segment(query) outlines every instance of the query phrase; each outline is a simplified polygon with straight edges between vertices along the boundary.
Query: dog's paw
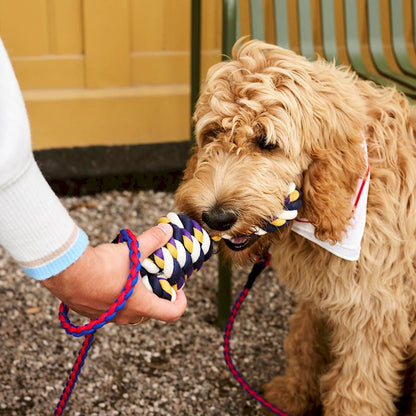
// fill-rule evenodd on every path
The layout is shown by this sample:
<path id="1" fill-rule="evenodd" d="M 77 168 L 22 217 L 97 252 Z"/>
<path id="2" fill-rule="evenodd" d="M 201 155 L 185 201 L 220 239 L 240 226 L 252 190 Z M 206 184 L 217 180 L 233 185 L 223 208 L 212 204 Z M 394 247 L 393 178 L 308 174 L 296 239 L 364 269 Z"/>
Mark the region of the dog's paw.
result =
<path id="1" fill-rule="evenodd" d="M 303 387 L 299 385 L 299 380 L 286 376 L 277 376 L 268 383 L 264 385 L 263 390 L 264 397 L 275 406 L 284 412 L 294 416 L 317 416 L 321 414 L 319 407 L 319 405 Z M 270 411 L 264 410 L 265 414 L 271 415 Z"/>

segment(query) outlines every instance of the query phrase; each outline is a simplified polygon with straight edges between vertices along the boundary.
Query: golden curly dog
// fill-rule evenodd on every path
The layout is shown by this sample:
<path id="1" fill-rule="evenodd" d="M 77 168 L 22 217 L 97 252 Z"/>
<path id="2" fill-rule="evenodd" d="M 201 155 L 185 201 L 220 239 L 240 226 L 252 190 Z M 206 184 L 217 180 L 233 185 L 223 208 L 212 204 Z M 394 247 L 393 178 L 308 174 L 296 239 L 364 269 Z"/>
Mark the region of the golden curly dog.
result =
<path id="1" fill-rule="evenodd" d="M 416 193 L 416 112 L 403 95 L 392 88 L 384 88 L 360 79 L 351 71 L 320 60 L 311 62 L 291 51 L 257 41 L 235 44 L 231 60 L 214 65 L 210 70 L 195 112 L 197 144 L 176 195 L 178 207 L 196 220 L 203 222 L 212 236 L 225 236 L 221 246 L 237 264 L 247 261 L 270 246 L 273 265 L 282 283 L 294 292 L 297 304 L 285 345 L 287 356 L 286 374 L 275 378 L 265 386 L 265 398 L 292 415 L 347 416 L 351 415 L 390 416 L 398 413 L 397 400 L 405 394 L 410 398 L 413 393 L 403 391 L 406 374 L 416 356 L 415 330 L 416 326 Z M 273 234 L 260 236 L 250 233 L 281 210 L 290 185 L 293 181 L 303 191 L 303 206 L 299 215 L 314 225 L 316 238 L 333 244 L 342 241 L 354 214 L 352 202 L 358 181 L 365 173 L 367 161 L 362 139 L 366 140 L 371 177 L 369 185 L 366 223 L 358 261 L 345 260 L 287 228 Z M 412 400 L 407 399 L 407 411 L 411 412 Z"/>

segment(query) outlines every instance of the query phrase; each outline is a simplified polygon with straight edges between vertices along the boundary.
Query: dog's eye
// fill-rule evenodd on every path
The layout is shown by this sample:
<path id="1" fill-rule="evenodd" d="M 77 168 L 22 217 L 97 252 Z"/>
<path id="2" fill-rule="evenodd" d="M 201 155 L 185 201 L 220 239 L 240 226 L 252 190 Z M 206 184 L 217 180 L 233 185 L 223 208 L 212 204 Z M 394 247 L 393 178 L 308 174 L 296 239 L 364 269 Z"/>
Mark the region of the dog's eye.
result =
<path id="1" fill-rule="evenodd" d="M 272 142 L 268 140 L 267 136 L 263 135 L 257 138 L 257 143 L 260 148 L 264 150 L 272 150 L 276 148 L 277 146 L 277 144 Z"/>

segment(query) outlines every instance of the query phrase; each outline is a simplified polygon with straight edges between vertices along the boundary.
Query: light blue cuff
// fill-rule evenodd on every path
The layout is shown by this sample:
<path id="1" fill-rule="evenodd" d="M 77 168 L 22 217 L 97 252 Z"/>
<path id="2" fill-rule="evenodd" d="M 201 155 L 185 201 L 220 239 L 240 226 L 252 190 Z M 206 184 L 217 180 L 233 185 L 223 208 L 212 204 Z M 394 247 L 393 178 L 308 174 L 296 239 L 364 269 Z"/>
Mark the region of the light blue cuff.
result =
<path id="1" fill-rule="evenodd" d="M 89 243 L 88 238 L 85 232 L 80 228 L 79 229 L 78 236 L 70 248 L 66 251 L 59 257 L 45 264 L 32 268 L 22 266 L 25 273 L 37 280 L 43 280 L 58 274 L 67 268 L 77 260 L 79 259 L 86 249 Z"/>

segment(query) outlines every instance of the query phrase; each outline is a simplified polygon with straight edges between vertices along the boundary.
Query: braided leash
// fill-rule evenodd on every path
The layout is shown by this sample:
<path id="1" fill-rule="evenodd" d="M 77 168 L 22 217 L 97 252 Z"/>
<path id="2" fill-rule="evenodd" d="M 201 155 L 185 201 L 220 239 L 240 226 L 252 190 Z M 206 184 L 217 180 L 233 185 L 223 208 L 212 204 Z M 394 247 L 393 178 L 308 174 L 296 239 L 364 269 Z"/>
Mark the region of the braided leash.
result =
<path id="1" fill-rule="evenodd" d="M 61 303 L 59 310 L 59 318 L 62 326 L 67 333 L 76 337 L 85 336 L 83 343 L 69 377 L 54 413 L 54 415 L 62 415 L 74 388 L 94 338 L 94 333 L 100 328 L 115 317 L 116 313 L 124 307 L 126 301 L 130 297 L 137 282 L 141 266 L 140 261 L 140 253 L 138 243 L 134 234 L 129 230 L 122 230 L 120 233 L 120 242 L 126 241 L 128 245 L 130 253 L 130 272 L 125 286 L 117 299 L 111 307 L 98 318 L 90 321 L 88 324 L 80 326 L 73 325 L 68 318 L 68 308 L 65 304 Z"/>
<path id="2" fill-rule="evenodd" d="M 130 264 L 130 271 L 125 286 L 112 306 L 99 317 L 82 326 L 73 325 L 68 318 L 68 306 L 62 303 L 59 308 L 59 318 L 61 325 L 68 334 L 77 337 L 85 336 L 84 340 L 54 413 L 54 415 L 62 415 L 72 393 L 93 341 L 95 332 L 107 323 L 113 320 L 118 312 L 124 308 L 126 302 L 131 295 L 138 280 L 139 272 L 146 287 L 162 298 L 174 301 L 176 297 L 176 291 L 182 289 L 188 278 L 202 267 L 203 263 L 211 257 L 213 249 L 212 240 L 218 241 L 218 237 L 211 239 L 204 229 L 195 221 L 183 214 L 170 213 L 166 217 L 162 217 L 158 222 L 169 223 L 173 229 L 173 236 L 165 246 L 157 250 L 141 263 L 139 245 L 136 236 L 129 230 L 121 230 L 114 242 L 120 243 L 126 242 L 129 248 Z M 229 344 L 233 322 L 241 305 L 258 274 L 268 263 L 268 261 L 257 262 L 254 266 L 244 290 L 234 306 L 226 328 L 224 339 L 224 352 L 227 364 L 239 383 L 264 406 L 280 416 L 290 416 L 273 406 L 252 389 L 236 369 L 231 359 Z M 262 229 L 256 228 L 253 233 L 260 235 L 276 231 L 280 228 L 288 225 L 291 219 L 296 218 L 297 210 L 301 204 L 301 194 L 293 185 L 288 196 L 285 201 L 283 213 L 274 218 Z"/>
<path id="3" fill-rule="evenodd" d="M 268 401 L 251 387 L 237 369 L 232 360 L 230 348 L 230 340 L 234 322 L 237 316 L 238 312 L 249 293 L 255 280 L 264 269 L 269 265 L 270 259 L 270 255 L 267 253 L 258 258 L 249 275 L 247 282 L 235 303 L 233 307 L 224 332 L 223 352 L 226 363 L 234 377 L 243 388 L 263 406 L 275 414 L 282 416 L 291 416 L 281 410 Z"/>

